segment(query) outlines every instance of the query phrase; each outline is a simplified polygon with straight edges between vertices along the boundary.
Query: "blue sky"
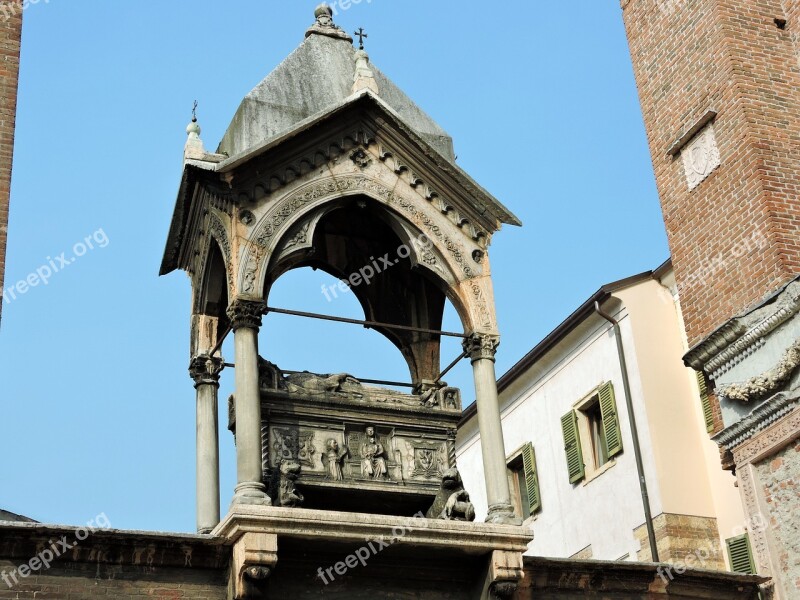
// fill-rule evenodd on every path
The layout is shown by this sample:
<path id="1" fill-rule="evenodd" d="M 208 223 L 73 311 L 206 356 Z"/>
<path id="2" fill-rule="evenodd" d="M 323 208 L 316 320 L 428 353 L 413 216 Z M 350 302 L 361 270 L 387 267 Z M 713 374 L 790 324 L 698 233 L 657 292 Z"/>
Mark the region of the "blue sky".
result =
<path id="1" fill-rule="evenodd" d="M 0 507 L 48 522 L 82 524 L 103 511 L 118 528 L 185 531 L 194 530 L 194 390 L 187 374 L 190 291 L 186 275 L 157 276 L 180 177 L 185 130 L 195 98 L 207 148 L 215 148 L 243 96 L 300 43 L 313 18 L 314 1 L 113 0 L 42 0 L 25 11 L 6 281 L 7 288 L 64 254 L 75 261 L 4 305 L 0 338 L 0 378 L 2 389 Z M 522 219 L 524 228 L 505 227 L 490 249 L 502 343 L 498 357 L 499 376 L 602 284 L 656 267 L 669 255 L 618 2 L 588 0 L 552 3 L 508 1 L 502 3 L 365 0 L 338 14 L 336 22 L 349 31 L 365 26 L 371 59 L 454 137 L 460 165 Z M 383 337 L 356 327 L 269 316 L 260 338 L 262 354 L 287 369 L 350 373 L 367 378 L 409 380 L 400 354 Z M 328 302 L 319 289 L 331 280 L 323 274 L 296 270 L 278 281 L 270 301 L 276 306 L 363 318 L 352 296 Z M 235 459 L 232 438 L 221 431 L 222 503 L 226 509 L 234 487 Z M 448 379 L 472 399 L 471 372 L 465 362 Z M 221 405 L 232 391 L 233 372 L 223 373 Z M 460 352 L 453 341 L 443 348 L 444 365 Z M 444 328 L 460 328 L 451 310 Z"/>

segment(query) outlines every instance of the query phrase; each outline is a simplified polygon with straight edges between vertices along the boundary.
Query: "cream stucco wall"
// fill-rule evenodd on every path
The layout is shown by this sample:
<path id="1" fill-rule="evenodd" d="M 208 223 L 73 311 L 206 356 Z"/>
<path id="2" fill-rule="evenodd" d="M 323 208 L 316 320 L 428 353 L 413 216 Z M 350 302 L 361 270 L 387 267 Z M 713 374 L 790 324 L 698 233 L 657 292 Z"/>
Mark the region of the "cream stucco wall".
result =
<path id="1" fill-rule="evenodd" d="M 720 542 L 722 549 L 726 539 L 740 535 L 746 530 L 746 521 L 735 476 L 721 468 L 719 448 L 710 438 L 706 431 L 702 405 L 698 402 L 691 402 L 690 407 L 700 431 L 699 439 L 706 475 L 709 485 L 713 507 L 713 513 L 717 520 L 720 537 Z M 689 348 L 673 272 L 669 271 L 659 282 L 666 289 L 679 326 L 681 355 L 685 354 Z M 695 373 L 692 369 L 684 368 L 685 378 L 683 385 L 693 397 L 699 397 L 699 389 Z M 724 553 L 726 563 L 729 557 Z"/>
<path id="2" fill-rule="evenodd" d="M 528 523 L 536 536 L 528 553 L 543 556 L 569 557 L 591 545 L 593 558 L 616 559 L 628 554 L 634 560 L 640 547 L 632 532 L 645 522 L 633 452 L 632 441 L 613 329 L 598 316 L 590 316 L 512 383 L 500 396 L 506 449 L 509 455 L 525 443 L 532 442 L 536 451 L 543 510 Z M 671 282 L 669 271 L 663 280 L 647 279 L 618 290 L 603 307 L 620 322 L 653 517 L 666 513 L 718 519 L 721 543 L 743 525 L 742 509 L 732 475 L 722 471 L 716 446 L 706 434 L 695 375 L 681 364 L 686 342 L 678 305 L 669 287 Z M 613 466 L 596 478 L 576 485 L 569 485 L 560 424 L 560 417 L 605 380 L 614 383 L 624 447 Z M 478 433 L 474 418 L 459 430 L 457 462 L 481 518 L 486 513 Z"/>
<path id="3" fill-rule="evenodd" d="M 528 553 L 543 556 L 568 557 L 591 545 L 593 558 L 616 559 L 626 554 L 635 557 L 640 545 L 632 532 L 645 521 L 633 454 L 631 435 L 615 341 L 607 323 L 595 316 L 582 325 L 503 393 L 501 398 L 504 434 L 508 455 L 527 442 L 532 442 L 536 451 L 543 509 L 530 521 L 535 537 Z M 597 477 L 574 485 L 569 483 L 560 424 L 560 417 L 607 380 L 615 387 L 624 448 L 623 453 L 614 459 L 614 465 Z M 480 515 L 486 515 L 486 502 L 482 492 L 479 439 L 471 424 L 460 432 L 458 459 L 459 467 Z M 645 470 L 651 474 L 651 500 L 655 515 L 661 510 L 659 486 L 654 476 L 655 466 L 650 443 L 643 443 Z M 624 338 L 630 338 L 629 321 L 624 311 L 618 311 Z M 636 408 L 641 437 L 649 439 L 645 416 Z M 640 385 L 634 380 L 632 386 L 636 406 L 642 406 Z"/>

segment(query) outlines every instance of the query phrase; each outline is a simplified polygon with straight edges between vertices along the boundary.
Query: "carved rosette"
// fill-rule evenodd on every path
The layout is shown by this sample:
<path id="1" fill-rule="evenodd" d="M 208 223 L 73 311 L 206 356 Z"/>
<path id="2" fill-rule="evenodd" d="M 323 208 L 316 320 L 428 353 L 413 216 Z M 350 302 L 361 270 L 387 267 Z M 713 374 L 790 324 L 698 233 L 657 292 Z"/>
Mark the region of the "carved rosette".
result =
<path id="1" fill-rule="evenodd" d="M 213 357 L 206 354 L 195 357 L 191 362 L 189 368 L 189 373 L 195 383 L 195 387 L 202 385 L 212 385 L 219 386 L 220 374 L 224 367 L 224 362 L 222 358 L 218 357 Z"/>
<path id="2" fill-rule="evenodd" d="M 262 322 L 262 317 L 265 311 L 266 307 L 265 303 L 261 301 L 255 301 L 236 299 L 228 308 L 226 312 L 234 331 L 241 328 L 260 329 Z"/>
<path id="3" fill-rule="evenodd" d="M 463 345 L 465 351 L 473 363 L 474 361 L 486 359 L 494 361 L 499 343 L 499 338 L 496 336 L 475 333 L 464 340 Z"/>

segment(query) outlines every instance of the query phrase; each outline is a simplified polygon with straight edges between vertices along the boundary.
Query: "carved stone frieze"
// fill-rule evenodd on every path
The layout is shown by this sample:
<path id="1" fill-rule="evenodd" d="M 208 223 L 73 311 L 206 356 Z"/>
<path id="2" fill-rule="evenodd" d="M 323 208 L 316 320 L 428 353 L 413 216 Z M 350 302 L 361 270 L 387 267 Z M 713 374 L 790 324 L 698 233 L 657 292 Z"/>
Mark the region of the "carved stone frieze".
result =
<path id="1" fill-rule="evenodd" d="M 344 473 L 342 467 L 342 461 L 350 455 L 348 447 L 340 447 L 337 439 L 331 438 L 326 441 L 326 450 L 325 457 L 327 473 L 327 477 L 335 481 L 340 481 L 344 480 Z"/>
<path id="2" fill-rule="evenodd" d="M 443 473 L 443 461 L 440 454 L 441 444 L 428 442 L 419 442 L 414 445 L 414 457 L 413 470 L 410 477 L 419 477 L 433 479 L 438 479 L 442 477 Z"/>
<path id="3" fill-rule="evenodd" d="M 737 468 L 749 463 L 767 454 L 772 454 L 779 448 L 789 443 L 800 435 L 800 408 L 795 407 L 791 413 L 757 434 L 732 450 Z"/>
<path id="4" fill-rule="evenodd" d="M 244 294 L 255 294 L 260 270 L 263 266 L 264 256 L 273 239 L 281 230 L 282 226 L 303 208 L 317 201 L 349 193 L 362 192 L 398 209 L 403 213 L 431 239 L 441 244 L 462 272 L 465 279 L 471 279 L 477 275 L 470 263 L 468 254 L 462 245 L 455 241 L 436 224 L 433 219 L 415 206 L 413 202 L 400 196 L 380 182 L 371 179 L 364 175 L 353 175 L 331 178 L 307 185 L 291 193 L 281 200 L 256 226 L 251 243 L 246 251 L 242 276 L 242 289 Z"/>
<path id="5" fill-rule="evenodd" d="M 768 371 L 743 383 L 724 386 L 718 390 L 718 394 L 728 399 L 743 402 L 753 402 L 761 399 L 781 389 L 791 378 L 793 374 L 800 366 L 800 341 L 797 341 L 786 351 L 777 365 Z"/>
<path id="6" fill-rule="evenodd" d="M 313 431 L 274 427 L 272 431 L 272 458 L 271 463 L 275 466 L 286 461 L 296 461 L 302 466 L 314 468 L 317 463 L 315 441 L 315 435 Z"/>
<path id="7" fill-rule="evenodd" d="M 360 150 L 366 155 L 364 149 L 374 143 L 374 132 L 364 126 L 360 127 L 343 135 L 328 139 L 316 146 L 313 150 L 289 163 L 281 165 L 267 171 L 262 175 L 245 191 L 240 192 L 239 199 L 240 204 L 250 204 L 267 197 L 308 173 L 341 157 Z"/>
<path id="8" fill-rule="evenodd" d="M 755 515 L 762 515 L 761 508 L 756 487 L 758 482 L 754 476 L 755 468 L 751 465 L 745 465 L 737 471 L 738 484 L 745 507 L 745 513 L 750 521 Z M 765 529 L 761 528 L 754 528 L 749 532 L 751 544 L 754 551 L 754 559 L 757 564 L 757 572 L 764 576 L 769 576 L 772 571 L 769 559 L 768 541 Z"/>

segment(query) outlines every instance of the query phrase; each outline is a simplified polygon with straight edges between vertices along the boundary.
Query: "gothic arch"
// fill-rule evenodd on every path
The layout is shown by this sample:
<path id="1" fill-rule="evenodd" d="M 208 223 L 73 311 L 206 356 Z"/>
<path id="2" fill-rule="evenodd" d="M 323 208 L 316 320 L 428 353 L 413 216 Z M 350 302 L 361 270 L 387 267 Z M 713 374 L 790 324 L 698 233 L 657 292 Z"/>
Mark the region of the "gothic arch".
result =
<path id="1" fill-rule="evenodd" d="M 281 244 L 302 223 L 313 223 L 313 215 L 348 198 L 355 196 L 365 197 L 380 205 L 386 221 L 392 224 L 396 234 L 406 243 L 409 235 L 424 235 L 429 239 L 442 266 L 439 273 L 417 255 L 414 260 L 434 279 L 444 283 L 444 292 L 457 309 L 466 332 L 496 333 L 496 321 L 492 307 L 492 289 L 488 274 L 488 260 L 481 254 L 478 259 L 461 241 L 462 234 L 456 227 L 450 228 L 438 218 L 434 211 L 416 198 L 414 190 L 404 190 L 399 186 L 393 190 L 380 181 L 362 174 L 323 178 L 305 184 L 277 199 L 253 227 L 243 249 L 236 286 L 237 293 L 248 298 L 263 299 L 271 267 L 272 257 L 281 250 Z"/>

